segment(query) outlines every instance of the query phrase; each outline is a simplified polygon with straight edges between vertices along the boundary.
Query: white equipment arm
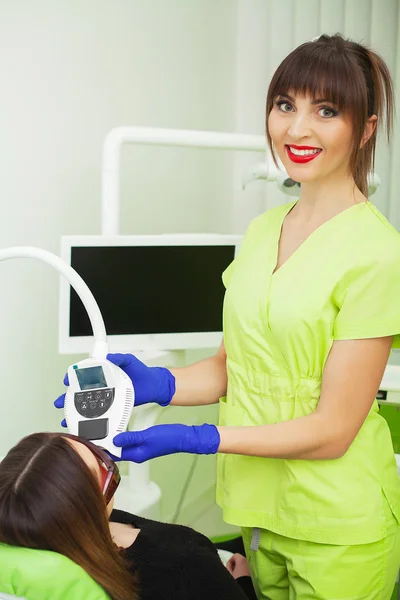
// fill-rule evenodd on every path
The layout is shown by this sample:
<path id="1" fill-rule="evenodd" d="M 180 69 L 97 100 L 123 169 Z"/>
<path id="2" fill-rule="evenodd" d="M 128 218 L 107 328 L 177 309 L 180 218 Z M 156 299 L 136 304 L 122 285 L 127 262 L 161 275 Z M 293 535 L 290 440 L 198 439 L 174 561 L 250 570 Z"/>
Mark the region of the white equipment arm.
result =
<path id="1" fill-rule="evenodd" d="M 91 355 L 94 358 L 105 358 L 108 352 L 108 346 L 106 332 L 104 322 L 100 310 L 94 297 L 87 285 L 77 272 L 70 266 L 57 256 L 47 251 L 35 247 L 21 246 L 0 249 L 0 261 L 18 258 L 32 258 L 37 259 L 48 264 L 54 268 L 69 281 L 70 285 L 74 288 L 82 301 L 89 317 L 93 331 L 94 339 L 94 344 L 93 351 Z"/>

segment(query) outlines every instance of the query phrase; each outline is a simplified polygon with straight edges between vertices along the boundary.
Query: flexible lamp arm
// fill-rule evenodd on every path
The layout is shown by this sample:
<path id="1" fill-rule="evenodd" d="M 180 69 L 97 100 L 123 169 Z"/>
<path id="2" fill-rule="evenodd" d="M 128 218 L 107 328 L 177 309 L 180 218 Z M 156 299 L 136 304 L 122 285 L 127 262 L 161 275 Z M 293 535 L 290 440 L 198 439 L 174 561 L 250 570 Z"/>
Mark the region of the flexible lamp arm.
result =
<path id="1" fill-rule="evenodd" d="M 0 261 L 16 258 L 32 258 L 40 260 L 48 264 L 54 268 L 69 281 L 70 285 L 74 288 L 81 300 L 88 314 L 92 328 L 94 337 L 94 346 L 91 356 L 94 358 L 105 358 L 108 352 L 108 344 L 104 321 L 97 303 L 92 293 L 85 282 L 74 269 L 57 256 L 49 252 L 35 247 L 21 246 L 17 246 L 0 249 Z"/>
<path id="2" fill-rule="evenodd" d="M 119 180 L 120 174 L 120 147 L 126 143 L 147 145 L 202 148 L 226 150 L 261 152 L 265 153 L 266 147 L 265 137 L 260 135 L 248 135 L 236 133 L 226 133 L 222 132 L 153 128 L 126 126 L 112 129 L 107 135 L 103 143 L 102 170 L 102 235 L 119 235 L 119 212 L 120 190 Z"/>

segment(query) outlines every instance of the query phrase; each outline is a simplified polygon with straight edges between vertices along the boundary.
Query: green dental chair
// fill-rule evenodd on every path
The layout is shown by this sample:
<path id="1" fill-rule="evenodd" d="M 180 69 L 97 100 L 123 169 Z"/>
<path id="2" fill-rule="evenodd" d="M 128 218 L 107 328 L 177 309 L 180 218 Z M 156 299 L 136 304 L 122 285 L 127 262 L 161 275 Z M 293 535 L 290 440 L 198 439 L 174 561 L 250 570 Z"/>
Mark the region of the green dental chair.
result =
<path id="1" fill-rule="evenodd" d="M 0 600 L 111 600 L 107 594 L 84 570 L 69 559 L 59 554 L 53 552 L 14 547 L 0 544 Z"/>

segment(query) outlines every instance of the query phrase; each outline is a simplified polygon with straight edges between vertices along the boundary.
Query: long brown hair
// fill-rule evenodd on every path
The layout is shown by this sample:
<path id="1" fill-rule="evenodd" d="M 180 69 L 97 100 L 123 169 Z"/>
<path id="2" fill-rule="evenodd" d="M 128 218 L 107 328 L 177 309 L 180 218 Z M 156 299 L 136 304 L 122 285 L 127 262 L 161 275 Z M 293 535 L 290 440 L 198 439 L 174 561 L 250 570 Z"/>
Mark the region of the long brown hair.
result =
<path id="1" fill-rule="evenodd" d="M 393 124 L 394 104 L 393 83 L 386 63 L 378 54 L 362 45 L 343 38 L 339 33 L 333 36 L 322 35 L 314 41 L 304 43 L 295 49 L 285 58 L 276 71 L 271 81 L 267 94 L 266 109 L 267 120 L 277 96 L 291 93 L 325 98 L 338 107 L 342 111 L 350 116 L 353 126 L 353 146 L 349 162 L 350 170 L 356 184 L 363 194 L 367 196 L 367 177 L 374 165 L 377 130 L 386 114 L 386 134 L 389 142 Z M 367 119 L 373 115 L 377 116 L 377 127 L 368 141 L 360 148 Z M 275 163 L 277 163 L 272 145 L 272 141 L 267 128 L 267 138 Z"/>
<path id="2" fill-rule="evenodd" d="M 106 506 L 98 481 L 86 463 L 62 434 L 52 433 L 36 433 L 26 437 L 13 447 L 0 464 L 0 542 L 12 545 L 53 551 L 65 555 L 81 567 L 115 600 L 132 600 L 138 598 L 136 578 L 129 571 L 122 555 L 112 541 L 107 518 Z"/>

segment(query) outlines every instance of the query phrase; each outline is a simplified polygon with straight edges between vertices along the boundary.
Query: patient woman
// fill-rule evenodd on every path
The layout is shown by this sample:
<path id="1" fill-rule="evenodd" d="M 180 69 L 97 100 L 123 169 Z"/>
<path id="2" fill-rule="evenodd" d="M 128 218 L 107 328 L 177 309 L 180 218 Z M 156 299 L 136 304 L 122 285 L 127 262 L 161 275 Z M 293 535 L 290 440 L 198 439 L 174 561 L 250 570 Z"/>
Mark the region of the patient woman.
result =
<path id="1" fill-rule="evenodd" d="M 246 600 L 245 590 L 251 584 L 246 564 L 242 564 L 239 556 L 224 567 L 213 544 L 204 536 L 184 526 L 158 523 L 117 510 L 113 510 L 113 497 L 120 479 L 118 468 L 105 452 L 90 442 L 67 434 L 37 433 L 26 437 L 11 449 L 0 465 L 0 542 L 12 545 L 55 551 L 66 556 L 84 569 L 108 594 L 113 600 L 214 600 Z"/>

